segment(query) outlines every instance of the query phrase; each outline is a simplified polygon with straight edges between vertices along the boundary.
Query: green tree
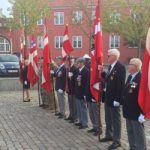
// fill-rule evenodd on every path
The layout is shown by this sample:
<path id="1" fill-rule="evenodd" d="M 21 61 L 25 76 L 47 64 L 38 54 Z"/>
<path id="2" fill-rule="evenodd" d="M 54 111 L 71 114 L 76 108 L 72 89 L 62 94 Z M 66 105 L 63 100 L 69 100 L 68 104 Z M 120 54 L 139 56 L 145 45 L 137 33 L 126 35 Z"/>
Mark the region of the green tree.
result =
<path id="1" fill-rule="evenodd" d="M 46 17 L 50 14 L 50 9 L 48 4 L 49 0 L 14 0 L 10 0 L 8 1 L 12 4 L 12 8 L 10 10 L 10 14 L 14 17 L 10 19 L 10 21 L 9 26 L 13 29 L 23 29 L 25 38 L 25 51 L 27 48 L 27 36 L 33 34 L 41 34 L 41 32 L 38 27 L 37 25 L 37 21 Z"/>
<path id="2" fill-rule="evenodd" d="M 148 23 L 150 15 L 150 0 L 138 0 L 140 1 L 134 0 L 127 0 L 129 1 L 124 0 L 120 1 L 121 0 L 114 0 L 113 2 L 110 0 L 105 0 L 103 4 L 102 16 L 103 30 L 106 32 L 110 33 L 114 33 L 118 34 L 122 37 L 124 38 L 125 42 L 124 44 L 128 46 L 136 46 L 138 49 L 138 57 L 141 57 L 141 54 L 145 47 L 145 40 L 148 27 Z"/>

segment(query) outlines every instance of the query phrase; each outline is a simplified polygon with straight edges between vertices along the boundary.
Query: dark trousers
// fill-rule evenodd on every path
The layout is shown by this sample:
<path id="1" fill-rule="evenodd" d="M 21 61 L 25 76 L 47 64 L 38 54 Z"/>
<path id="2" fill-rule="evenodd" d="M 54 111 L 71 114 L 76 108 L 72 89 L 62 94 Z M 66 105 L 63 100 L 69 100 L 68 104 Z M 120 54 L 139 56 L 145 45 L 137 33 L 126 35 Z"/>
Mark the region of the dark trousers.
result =
<path id="1" fill-rule="evenodd" d="M 105 118 L 106 126 L 106 130 L 105 134 L 106 138 L 112 138 L 114 142 L 120 142 L 121 138 L 121 118 L 120 111 L 120 107 L 110 107 L 105 104 Z"/>
<path id="2" fill-rule="evenodd" d="M 77 118 L 77 112 L 76 107 L 75 96 L 73 95 L 68 94 L 68 98 L 69 110 L 69 118 L 70 118 L 75 121 Z"/>
<path id="3" fill-rule="evenodd" d="M 137 150 L 146 150 L 146 140 L 144 130 L 144 125 L 140 123 L 136 120 L 128 120 L 127 118 L 126 123 L 126 125 L 128 137 L 129 145 L 130 149 Z"/>

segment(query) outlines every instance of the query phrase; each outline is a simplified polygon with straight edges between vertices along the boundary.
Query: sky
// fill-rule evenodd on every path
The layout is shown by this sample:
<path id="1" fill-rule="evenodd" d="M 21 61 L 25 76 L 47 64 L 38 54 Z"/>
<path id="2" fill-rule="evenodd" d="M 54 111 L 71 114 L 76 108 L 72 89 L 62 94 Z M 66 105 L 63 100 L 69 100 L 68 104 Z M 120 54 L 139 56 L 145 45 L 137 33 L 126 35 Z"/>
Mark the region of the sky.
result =
<path id="1" fill-rule="evenodd" d="M 8 18 L 9 16 L 9 11 L 8 13 L 7 8 L 9 8 L 11 6 L 9 2 L 7 1 L 9 0 L 0 0 L 0 8 L 4 9 L 3 10 L 4 16 L 5 14 Z"/>

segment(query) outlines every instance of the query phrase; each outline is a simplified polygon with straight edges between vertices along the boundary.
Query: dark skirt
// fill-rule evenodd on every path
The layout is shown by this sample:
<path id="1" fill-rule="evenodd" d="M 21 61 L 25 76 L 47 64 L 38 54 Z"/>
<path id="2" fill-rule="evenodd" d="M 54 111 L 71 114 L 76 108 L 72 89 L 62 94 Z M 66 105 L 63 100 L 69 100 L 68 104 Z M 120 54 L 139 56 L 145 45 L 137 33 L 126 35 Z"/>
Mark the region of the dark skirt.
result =
<path id="1" fill-rule="evenodd" d="M 23 83 L 23 88 L 26 89 L 30 89 L 30 82 L 28 80 L 24 80 Z"/>
<path id="2" fill-rule="evenodd" d="M 30 83 L 27 77 L 27 69 L 29 68 L 25 67 L 23 70 L 23 88 L 25 89 L 29 89 L 30 87 Z"/>

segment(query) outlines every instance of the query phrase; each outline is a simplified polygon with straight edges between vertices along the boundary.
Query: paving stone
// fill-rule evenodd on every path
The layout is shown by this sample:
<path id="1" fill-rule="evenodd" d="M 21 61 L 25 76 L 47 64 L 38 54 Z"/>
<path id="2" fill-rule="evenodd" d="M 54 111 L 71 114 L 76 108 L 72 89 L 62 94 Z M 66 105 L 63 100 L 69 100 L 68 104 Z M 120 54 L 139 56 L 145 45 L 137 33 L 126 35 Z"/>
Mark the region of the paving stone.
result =
<path id="1" fill-rule="evenodd" d="M 52 113 L 48 110 L 45 110 L 39 107 L 38 106 L 38 97 L 37 91 L 31 91 L 31 103 L 22 103 L 22 92 L 16 91 L 14 92 L 0 92 L 0 150 L 106 150 L 111 143 L 99 143 L 98 138 L 86 132 L 88 129 L 83 130 L 79 130 L 73 125 L 64 120 L 59 119 Z M 125 120 L 122 118 L 122 148 L 117 150 L 128 150 L 128 144 L 125 124 Z M 148 150 L 150 150 L 150 121 L 146 121 L 145 126 Z M 102 117 L 101 115 L 103 126 L 103 133 L 102 138 L 104 135 L 105 128 L 104 119 L 104 109 L 102 105 Z M 91 125 L 89 122 L 89 128 Z"/>

